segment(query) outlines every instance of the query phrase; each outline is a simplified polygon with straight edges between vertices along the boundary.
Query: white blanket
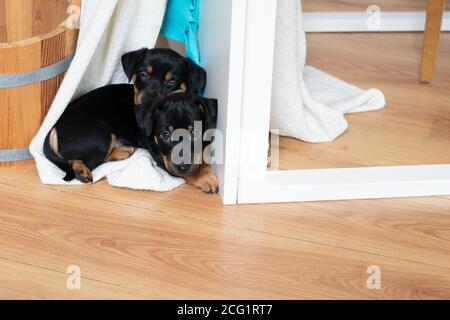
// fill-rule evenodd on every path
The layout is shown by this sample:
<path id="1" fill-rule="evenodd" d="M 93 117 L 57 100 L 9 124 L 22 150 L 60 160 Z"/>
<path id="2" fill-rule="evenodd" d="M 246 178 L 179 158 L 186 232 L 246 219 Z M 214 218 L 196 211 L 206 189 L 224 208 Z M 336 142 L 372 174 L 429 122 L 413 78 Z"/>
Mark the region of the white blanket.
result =
<path id="1" fill-rule="evenodd" d="M 385 104 L 384 94 L 378 89 L 370 89 L 365 91 L 353 86 L 312 67 L 305 66 L 307 48 L 303 23 L 301 4 L 300 0 L 279 0 L 278 5 L 272 101 L 271 128 L 280 130 L 280 134 L 311 142 L 324 142 L 333 140 L 347 130 L 348 124 L 344 117 L 344 113 L 368 111 L 383 108 Z"/>
<path id="2" fill-rule="evenodd" d="M 120 64 L 122 54 L 126 52 L 144 47 L 153 47 L 156 42 L 165 12 L 166 0 L 84 0 L 83 4 L 81 26 L 76 54 L 43 124 L 30 146 L 30 150 L 36 162 L 40 177 L 42 182 L 48 184 L 79 184 L 78 180 L 66 183 L 62 180 L 64 173 L 58 168 L 46 159 L 43 153 L 43 143 L 46 136 L 72 99 L 98 87 L 115 83 L 126 83 L 127 79 Z M 168 191 L 184 183 L 184 179 L 174 178 L 158 167 L 146 150 L 138 150 L 131 158 L 124 161 L 105 164 L 93 171 L 94 182 L 106 177 L 109 183 L 115 186 L 158 191 Z"/>

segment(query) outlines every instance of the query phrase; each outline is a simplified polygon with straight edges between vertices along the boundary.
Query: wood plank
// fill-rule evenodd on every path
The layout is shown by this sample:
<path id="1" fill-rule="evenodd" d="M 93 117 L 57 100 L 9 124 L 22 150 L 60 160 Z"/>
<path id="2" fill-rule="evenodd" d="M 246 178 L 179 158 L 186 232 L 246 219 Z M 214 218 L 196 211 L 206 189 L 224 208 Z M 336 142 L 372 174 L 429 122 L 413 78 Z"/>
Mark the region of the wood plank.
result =
<path id="1" fill-rule="evenodd" d="M 81 286 L 79 290 L 69 290 L 66 285 L 67 277 L 66 270 L 53 270 L 39 267 L 28 264 L 24 264 L 6 260 L 0 258 L 0 297 L 7 300 L 28 298 L 29 299 L 42 299 L 43 297 L 49 299 L 62 299 L 66 300 L 73 299 L 100 299 L 99 297 L 107 299 L 147 299 L 157 297 L 148 293 L 144 294 L 138 291 L 109 283 L 105 283 L 90 279 L 81 277 Z"/>
<path id="2" fill-rule="evenodd" d="M 27 0 L 32 2 L 32 36 L 36 36 L 47 33 L 56 28 L 68 17 L 67 13 L 67 9 L 69 5 L 68 1 L 54 0 Z"/>
<path id="3" fill-rule="evenodd" d="M 65 32 L 65 41 L 64 39 L 65 45 L 65 57 L 66 57 L 71 54 L 75 53 L 76 50 L 78 37 L 79 31 L 78 29 L 66 29 Z"/>
<path id="4" fill-rule="evenodd" d="M 40 123 L 43 123 L 44 119 L 48 112 L 54 99 L 59 88 L 64 78 L 64 73 L 54 78 L 40 83 L 40 106 L 41 104 L 40 113 Z"/>
<path id="5" fill-rule="evenodd" d="M 5 0 L 0 0 L 0 43 L 7 42 L 7 34 L 6 17 L 6 13 Z"/>
<path id="6" fill-rule="evenodd" d="M 331 143 L 311 144 L 288 138 L 280 138 L 280 169 L 326 168 L 372 166 L 433 164 L 450 163 L 450 110 L 448 106 L 450 102 L 450 34 L 444 33 L 442 37 L 441 55 L 436 69 L 435 80 L 432 85 L 422 85 L 417 80 L 417 71 L 419 67 L 422 34 L 387 34 L 308 34 L 309 55 L 307 63 L 363 88 L 379 87 L 384 93 L 387 99 L 387 106 L 383 110 L 366 113 L 352 114 L 345 116 L 349 122 L 349 131 Z"/>
<path id="7" fill-rule="evenodd" d="M 66 30 L 66 31 L 61 32 L 53 37 L 43 39 L 41 43 L 41 53 L 40 58 L 42 67 L 48 66 L 57 63 L 63 59 L 69 54 L 74 53 L 75 49 L 76 38 L 71 37 L 69 38 L 67 34 L 69 32 L 74 33 L 71 31 Z M 39 124 L 42 123 L 47 113 L 65 75 L 60 75 L 56 77 L 45 81 L 40 82 L 39 86 L 40 94 L 40 119 Z M 72 51 L 67 53 L 68 44 L 67 46 L 66 41 L 70 41 L 70 44 Z"/>
<path id="8" fill-rule="evenodd" d="M 55 0 L 0 0 L 0 43 L 5 42 L 13 42 L 23 40 L 32 37 L 47 33 L 59 26 L 67 17 L 67 9 L 68 5 L 67 1 Z"/>
<path id="9" fill-rule="evenodd" d="M 113 188 L 102 182 L 94 186 L 62 187 L 40 185 L 33 166 L 19 169 L 0 169 L 0 191 L 2 195 L 0 246 L 1 258 L 62 271 L 70 264 L 78 264 L 89 279 L 111 283 L 144 293 L 150 292 L 161 298 L 436 298 L 449 298 L 450 278 L 448 258 L 450 200 L 441 198 L 428 198 L 329 203 L 244 206 L 222 207 L 218 197 L 204 194 L 188 186 L 166 193 L 142 192 Z M 368 290 L 365 286 L 367 277 L 366 268 L 370 265 L 379 265 L 382 270 L 382 290 Z M 41 298 L 53 298 L 51 294 Z"/>
<path id="10" fill-rule="evenodd" d="M 436 62 L 437 53 L 439 46 L 439 41 L 441 32 L 442 20 L 445 4 L 445 0 L 428 0 L 426 25 L 423 44 L 420 77 L 420 82 L 431 82 Z"/>
<path id="11" fill-rule="evenodd" d="M 32 9 L 33 3 L 29 0 L 6 0 L 5 12 L 6 12 L 7 42 L 13 42 L 18 41 L 32 37 Z"/>
<path id="12" fill-rule="evenodd" d="M 58 62 L 62 60 L 66 55 L 66 43 L 65 45 L 66 37 L 66 33 L 65 29 L 51 37 L 46 37 L 41 40 L 41 44 L 40 61 L 41 67 L 49 66 Z"/>
<path id="13" fill-rule="evenodd" d="M 1 119 L 7 119 L 0 127 L 0 149 L 12 149 L 28 146 L 32 138 L 39 128 L 41 116 L 40 113 L 40 89 L 39 83 L 21 87 L 0 89 L 0 95 L 3 96 L 4 104 L 0 105 L 0 115 Z M 14 73 L 39 69 L 41 64 L 41 44 L 38 40 L 24 46 L 12 46 L 0 48 L 1 52 L 0 57 L 0 73 Z"/>
<path id="14" fill-rule="evenodd" d="M 183 188 L 167 193 L 138 192 L 125 189 L 120 192 L 110 192 L 110 187 L 103 182 L 93 188 L 69 188 L 54 186 L 45 187 L 72 197 L 86 196 L 95 201 L 100 199 L 113 204 L 120 204 L 126 198 L 130 206 L 142 209 L 185 217 L 187 211 L 189 218 L 221 224 L 229 224 L 232 228 L 241 229 L 243 225 L 252 230 L 332 246 L 342 247 L 360 252 L 367 252 L 408 261 L 414 261 L 430 265 L 450 267 L 450 247 L 448 243 L 450 236 L 447 232 L 450 228 L 450 203 L 447 199 L 430 197 L 418 198 L 393 199 L 323 202 L 319 203 L 251 205 L 224 208 L 218 199 L 198 192 L 194 192 L 197 202 L 191 202 L 192 192 Z M 34 174 L 34 168 L 24 168 L 16 171 L 7 184 L 14 184 L 29 180 L 29 176 Z M 402 226 L 397 225 L 403 220 L 407 220 L 410 215 L 415 216 L 415 224 Z M 340 226 L 336 233 L 330 228 L 329 223 Z M 229 213 L 229 218 L 225 219 L 220 213 Z M 208 203 L 207 210 L 202 209 L 205 203 Z M 174 205 L 166 209 L 166 203 Z M 431 236 L 423 238 L 424 233 Z M 36 183 L 31 182 L 30 188 Z M 432 256 L 428 252 L 435 252 Z M 379 238 L 387 240 L 382 242 Z"/>

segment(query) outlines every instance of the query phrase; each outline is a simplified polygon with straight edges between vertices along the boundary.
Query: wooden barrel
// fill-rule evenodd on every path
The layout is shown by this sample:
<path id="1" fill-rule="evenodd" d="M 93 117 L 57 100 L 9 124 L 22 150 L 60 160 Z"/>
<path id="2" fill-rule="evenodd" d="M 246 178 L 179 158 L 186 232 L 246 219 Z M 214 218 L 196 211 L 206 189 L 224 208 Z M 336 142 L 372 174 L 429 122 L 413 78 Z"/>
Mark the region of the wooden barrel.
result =
<path id="1" fill-rule="evenodd" d="M 75 51 L 78 32 L 73 26 L 73 17 L 79 13 L 78 0 L 72 2 L 64 0 L 0 0 L 0 166 L 19 164 L 30 158 L 28 147 L 39 128 L 63 79 L 64 74 L 68 67 Z"/>

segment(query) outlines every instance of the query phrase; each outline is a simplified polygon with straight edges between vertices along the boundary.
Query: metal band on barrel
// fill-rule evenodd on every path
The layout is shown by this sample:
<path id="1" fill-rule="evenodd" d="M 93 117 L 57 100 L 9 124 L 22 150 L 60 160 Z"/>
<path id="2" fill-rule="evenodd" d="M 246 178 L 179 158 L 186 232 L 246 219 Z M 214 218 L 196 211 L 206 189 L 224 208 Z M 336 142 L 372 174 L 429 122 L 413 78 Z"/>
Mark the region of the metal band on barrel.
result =
<path id="1" fill-rule="evenodd" d="M 73 59 L 74 55 L 73 53 L 62 60 L 49 66 L 27 72 L 11 74 L 0 74 L 0 88 L 11 88 L 24 86 L 47 80 L 54 78 L 57 76 L 62 74 L 67 71 Z M 28 148 L 19 148 L 17 149 L 10 149 L 4 150 L 0 149 L 0 162 L 11 162 L 25 160 L 32 158 Z"/>
<path id="2" fill-rule="evenodd" d="M 73 59 L 74 55 L 73 53 L 62 60 L 54 64 L 34 70 L 26 72 L 10 74 L 0 74 L 0 88 L 11 88 L 24 86 L 43 81 L 51 79 L 67 71 Z"/>
<path id="3" fill-rule="evenodd" d="M 32 156 L 28 148 L 17 148 L 19 149 L 0 150 L 0 162 L 11 162 L 25 160 L 32 158 Z"/>

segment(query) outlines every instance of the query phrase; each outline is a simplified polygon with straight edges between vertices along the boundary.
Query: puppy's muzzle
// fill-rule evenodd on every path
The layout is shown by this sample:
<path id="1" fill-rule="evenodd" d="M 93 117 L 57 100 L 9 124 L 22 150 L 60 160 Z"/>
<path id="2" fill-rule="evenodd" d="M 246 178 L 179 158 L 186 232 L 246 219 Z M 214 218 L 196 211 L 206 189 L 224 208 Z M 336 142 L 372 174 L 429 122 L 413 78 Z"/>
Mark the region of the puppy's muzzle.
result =
<path id="1" fill-rule="evenodd" d="M 198 154 L 194 154 L 189 161 L 185 162 L 185 161 L 178 162 L 173 160 L 170 156 L 165 159 L 166 169 L 167 167 L 168 172 L 175 176 L 182 177 L 186 177 L 194 175 L 199 168 L 202 158 L 202 153 Z"/>
<path id="2" fill-rule="evenodd" d="M 198 165 L 194 164 L 186 164 L 182 163 L 174 166 L 175 171 L 174 174 L 181 177 L 184 177 L 192 175 L 197 171 L 198 167 Z"/>

